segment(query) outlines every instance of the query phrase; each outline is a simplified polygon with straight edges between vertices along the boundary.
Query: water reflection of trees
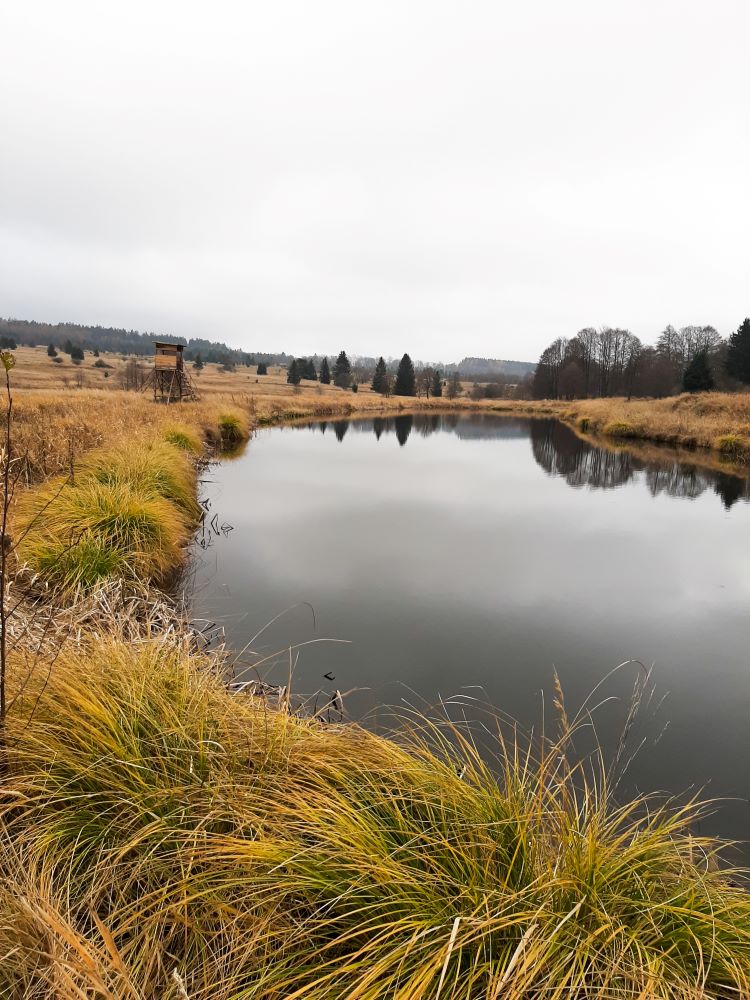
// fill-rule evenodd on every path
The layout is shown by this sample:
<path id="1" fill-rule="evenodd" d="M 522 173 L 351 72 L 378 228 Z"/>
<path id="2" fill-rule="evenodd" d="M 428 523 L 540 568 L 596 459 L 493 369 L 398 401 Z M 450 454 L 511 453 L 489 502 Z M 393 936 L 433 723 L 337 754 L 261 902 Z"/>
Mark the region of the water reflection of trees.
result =
<path id="1" fill-rule="evenodd" d="M 612 451 L 594 446 L 579 437 L 566 425 L 554 420 L 536 420 L 531 422 L 531 441 L 534 458 L 549 476 L 563 477 L 570 486 L 612 489 L 624 485 L 639 474 L 643 474 L 648 488 L 653 497 L 662 494 L 677 498 L 695 499 L 711 488 L 719 496 L 727 509 L 739 500 L 750 498 L 750 482 L 736 476 L 667 459 L 663 461 L 645 461 L 626 451 Z"/>
<path id="2" fill-rule="evenodd" d="M 615 489 L 641 475 L 653 497 L 662 494 L 677 498 L 695 499 L 710 489 L 719 497 L 727 510 L 740 500 L 750 500 L 750 481 L 726 472 L 702 468 L 666 457 L 662 460 L 644 459 L 626 450 L 613 451 L 593 445 L 578 436 L 565 424 L 555 420 L 516 420 L 489 414 L 454 414 L 422 413 L 375 417 L 371 419 L 310 422 L 306 426 L 324 433 L 330 425 L 340 443 L 349 430 L 359 433 L 373 433 L 378 441 L 385 434 L 394 434 L 400 446 L 404 447 L 413 431 L 426 438 L 437 432 L 450 433 L 464 440 L 530 439 L 535 460 L 548 475 L 563 478 L 570 486 Z"/>
<path id="3" fill-rule="evenodd" d="M 401 415 L 394 418 L 395 432 L 399 445 L 403 447 L 406 443 L 411 433 L 414 421 L 413 415 Z"/>
<path id="4" fill-rule="evenodd" d="M 608 489 L 623 485 L 631 479 L 634 471 L 632 457 L 626 452 L 611 452 L 604 449 L 594 448 L 576 436 L 566 425 L 554 420 L 537 420 L 531 422 L 531 439 L 533 455 L 538 464 L 551 476 L 562 477 L 573 487 L 590 486 Z"/>
<path id="5" fill-rule="evenodd" d="M 332 423 L 335 435 L 338 441 L 341 442 L 349 429 L 349 421 L 345 420 L 337 420 Z"/>

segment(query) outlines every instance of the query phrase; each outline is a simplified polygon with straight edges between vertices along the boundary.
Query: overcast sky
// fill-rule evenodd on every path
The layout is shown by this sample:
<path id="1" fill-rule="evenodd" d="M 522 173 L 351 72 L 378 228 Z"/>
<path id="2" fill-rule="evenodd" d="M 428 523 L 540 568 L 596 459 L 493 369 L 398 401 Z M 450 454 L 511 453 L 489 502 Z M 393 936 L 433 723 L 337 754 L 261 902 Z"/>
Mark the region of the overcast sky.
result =
<path id="1" fill-rule="evenodd" d="M 218 339 L 249 349 L 401 355 L 450 361 L 469 355 L 535 360 L 548 341 L 588 325 L 623 325 L 650 342 L 665 324 L 711 323 L 726 335 L 750 312 L 750 0 L 449 0 L 255 0 L 193 3 L 0 0 L 0 315 L 52 321 L 67 320 Z"/>

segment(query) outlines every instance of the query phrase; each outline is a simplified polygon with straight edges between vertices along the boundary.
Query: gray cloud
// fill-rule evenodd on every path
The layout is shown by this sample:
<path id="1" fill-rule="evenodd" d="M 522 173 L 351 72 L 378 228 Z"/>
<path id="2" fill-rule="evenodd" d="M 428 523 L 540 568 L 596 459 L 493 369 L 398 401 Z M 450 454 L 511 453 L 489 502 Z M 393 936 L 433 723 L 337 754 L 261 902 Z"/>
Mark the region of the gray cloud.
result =
<path id="1" fill-rule="evenodd" d="M 450 360 L 469 354 L 535 359 L 548 340 L 590 324 L 618 323 L 651 340 L 665 323 L 711 323 L 727 334 L 748 313 L 750 204 L 750 92 L 744 67 L 750 10 L 745 0 L 635 0 L 629 4 L 412 0 L 373 4 L 336 0 L 196 4 L 135 2 L 122 6 L 74 1 L 2 5 L 0 70 L 0 314 L 51 320 L 67 319 L 214 337 L 248 348 L 398 353 Z"/>

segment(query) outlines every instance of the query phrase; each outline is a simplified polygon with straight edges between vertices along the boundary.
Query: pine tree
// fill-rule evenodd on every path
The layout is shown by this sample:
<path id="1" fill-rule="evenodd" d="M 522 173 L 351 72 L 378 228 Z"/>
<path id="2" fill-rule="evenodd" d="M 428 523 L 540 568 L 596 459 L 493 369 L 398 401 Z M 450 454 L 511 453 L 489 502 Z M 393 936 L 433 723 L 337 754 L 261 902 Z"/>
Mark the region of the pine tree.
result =
<path id="1" fill-rule="evenodd" d="M 394 394 L 398 396 L 416 396 L 416 384 L 414 368 L 413 364 L 408 354 L 404 354 L 399 364 L 394 391 Z"/>
<path id="2" fill-rule="evenodd" d="M 372 391 L 384 394 L 387 392 L 388 386 L 387 374 L 386 369 L 386 365 L 383 357 L 381 356 L 376 365 L 371 385 Z"/>
<path id="3" fill-rule="evenodd" d="M 293 358 L 287 368 L 287 384 L 298 385 L 300 381 L 300 373 L 299 373 L 297 360 Z"/>
<path id="4" fill-rule="evenodd" d="M 50 343 L 47 349 L 47 355 L 52 358 L 57 357 L 57 351 L 54 345 Z"/>
<path id="5" fill-rule="evenodd" d="M 333 371 L 333 381 L 336 386 L 344 388 L 348 388 L 351 383 L 351 365 L 346 354 L 342 349 L 335 363 Z"/>
<path id="6" fill-rule="evenodd" d="M 707 350 L 701 350 L 696 353 L 686 369 L 683 378 L 683 390 L 689 392 L 695 392 L 710 391 L 714 386 L 714 381 L 709 362 Z"/>
<path id="7" fill-rule="evenodd" d="M 331 379 L 329 366 L 327 357 L 324 357 L 321 364 L 320 371 L 319 381 L 323 384 L 330 384 Z"/>
<path id="8" fill-rule="evenodd" d="M 193 364 L 193 366 L 196 371 L 200 371 L 203 369 L 204 365 L 200 352 L 195 357 Z"/>
<path id="9" fill-rule="evenodd" d="M 433 376 L 431 390 L 433 397 L 437 398 L 442 397 L 442 377 L 439 370 L 435 370 Z"/>
<path id="10" fill-rule="evenodd" d="M 746 318 L 735 333 L 730 336 L 726 359 L 726 371 L 732 377 L 746 384 L 750 383 L 750 318 Z"/>
<path id="11" fill-rule="evenodd" d="M 305 359 L 303 375 L 303 378 L 311 380 L 317 380 L 317 373 L 313 359 L 309 358 L 310 359 Z"/>
<path id="12" fill-rule="evenodd" d="M 259 362 L 257 366 L 257 370 L 256 374 L 260 376 L 263 375 L 267 375 L 268 370 L 267 369 L 267 363 Z"/>

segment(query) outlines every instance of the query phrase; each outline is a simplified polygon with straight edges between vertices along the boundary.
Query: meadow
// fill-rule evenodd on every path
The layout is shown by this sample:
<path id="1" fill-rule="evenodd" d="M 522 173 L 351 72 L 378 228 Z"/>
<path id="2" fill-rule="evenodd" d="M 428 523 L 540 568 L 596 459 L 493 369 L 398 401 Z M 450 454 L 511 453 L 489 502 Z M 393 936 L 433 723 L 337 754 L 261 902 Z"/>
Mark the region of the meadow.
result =
<path id="1" fill-rule="evenodd" d="M 614 771 L 598 756 L 578 757 L 575 732 L 590 721 L 586 710 L 569 713 L 558 685 L 553 731 L 527 738 L 515 727 L 488 714 L 493 753 L 477 752 L 470 730 L 442 718 L 402 714 L 385 735 L 280 698 L 233 693 L 228 684 L 229 652 L 208 649 L 167 595 L 201 511 L 197 501 L 197 471 L 206 457 L 243 441 L 260 425 L 304 418 L 413 409 L 415 402 L 321 386 L 287 387 L 283 372 L 203 370 L 198 381 L 201 401 L 157 406 L 148 393 L 124 392 L 85 361 L 83 387 L 55 383 L 61 369 L 40 348 L 17 351 L 13 436 L 18 485 L 11 520 L 11 543 L 17 560 L 8 662 L 8 712 L 0 728 L 3 785 L 0 794 L 0 996 L 15 1000 L 277 1000 L 307 997 L 313 1000 L 499 1000 L 507 998 L 739 998 L 750 995 L 750 902 L 746 873 L 728 868 L 721 842 L 694 835 L 707 804 L 643 798 L 619 802 Z M 469 407 L 563 418 L 583 432 L 642 439 L 659 422 L 670 443 L 707 448 L 718 462 L 717 438 L 749 434 L 748 398 L 711 396 L 649 402 L 600 400 L 566 404 L 417 400 L 419 408 Z"/>

